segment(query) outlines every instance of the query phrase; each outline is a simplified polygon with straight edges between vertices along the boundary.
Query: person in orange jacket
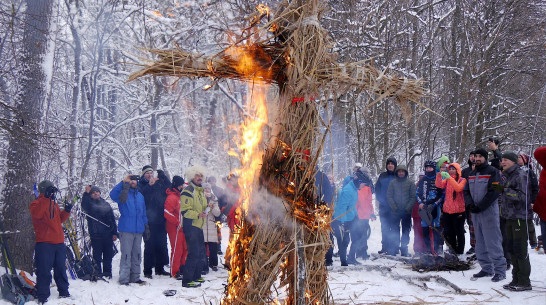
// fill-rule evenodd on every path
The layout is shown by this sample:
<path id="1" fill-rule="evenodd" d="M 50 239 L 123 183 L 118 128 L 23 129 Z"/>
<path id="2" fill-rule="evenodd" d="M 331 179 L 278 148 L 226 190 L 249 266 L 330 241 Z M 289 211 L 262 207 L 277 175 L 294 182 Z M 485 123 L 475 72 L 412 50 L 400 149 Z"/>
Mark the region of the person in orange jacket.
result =
<path id="1" fill-rule="evenodd" d="M 463 191 L 467 181 L 466 179 L 462 177 L 461 168 L 458 163 L 452 163 L 448 165 L 447 175 L 444 171 L 441 174 L 440 188 L 445 189 L 445 199 L 443 207 L 445 240 L 453 249 L 458 256 L 464 253 L 465 241 L 465 231 L 464 227 L 465 219 L 465 204 Z"/>
<path id="2" fill-rule="evenodd" d="M 181 191 L 183 190 L 185 182 L 183 178 L 179 176 L 173 176 L 171 187 L 166 190 L 167 198 L 165 202 L 164 212 L 164 216 L 166 220 L 166 228 L 171 247 L 170 268 L 171 266 L 170 272 L 172 276 L 179 280 L 182 280 L 182 268 L 184 267 L 187 254 L 187 250 L 185 238 L 183 231 L 180 210 L 180 201 Z"/>
<path id="3" fill-rule="evenodd" d="M 44 304 L 50 295 L 51 273 L 52 267 L 54 271 L 54 277 L 60 298 L 65 298 L 70 297 L 68 289 L 69 285 L 66 273 L 66 247 L 64 243 L 64 235 L 62 227 L 62 223 L 68 219 L 72 205 L 69 203 L 65 203 L 63 212 L 61 211 L 55 199 L 55 194 L 58 190 L 51 181 L 45 180 L 38 184 L 39 197 L 31 203 L 29 207 L 35 232 L 36 241 L 35 248 L 36 282 L 37 298 L 39 303 Z"/>

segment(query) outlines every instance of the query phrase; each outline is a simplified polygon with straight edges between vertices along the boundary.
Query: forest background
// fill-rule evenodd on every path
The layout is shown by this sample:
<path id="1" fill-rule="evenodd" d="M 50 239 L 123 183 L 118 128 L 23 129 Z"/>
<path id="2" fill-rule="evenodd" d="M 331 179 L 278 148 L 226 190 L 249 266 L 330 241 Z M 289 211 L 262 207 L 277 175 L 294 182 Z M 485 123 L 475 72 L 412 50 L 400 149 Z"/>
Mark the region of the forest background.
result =
<path id="1" fill-rule="evenodd" d="M 134 64 L 151 58 L 144 48 L 179 48 L 207 55 L 214 54 L 229 45 L 234 33 L 238 33 L 259 3 L 266 3 L 274 10 L 278 1 L 225 0 L 221 1 L 143 0 L 9 0 L 0 2 L 0 161 L 2 217 L 6 229 L 17 233 L 8 238 L 16 249 L 24 249 L 33 235 L 28 206 L 34 197 L 33 184 L 43 179 L 52 180 L 68 198 L 83 191 L 83 185 L 94 184 L 102 188 L 104 196 L 127 173 L 138 174 L 144 165 L 167 170 L 170 175 L 181 174 L 191 165 L 203 163 L 218 178 L 239 166 L 238 159 L 226 152 L 236 150 L 237 127 L 247 113 L 245 106 L 246 86 L 239 81 L 159 77 L 146 77 L 127 83 L 128 75 L 140 68 Z M 333 37 L 332 51 L 338 53 L 340 62 L 372 59 L 376 67 L 410 78 L 422 78 L 431 94 L 409 109 L 401 109 L 391 101 L 374 102 L 374 96 L 350 92 L 321 110 L 322 117 L 331 121 L 331 134 L 327 139 L 319 167 L 339 180 L 348 174 L 354 162 L 362 162 L 375 175 L 381 173 L 387 156 L 395 156 L 415 176 L 425 159 L 436 159 L 442 155 L 464 164 L 469 151 L 478 146 L 484 147 L 489 137 L 500 138 L 502 150 L 510 149 L 527 153 L 546 142 L 546 105 L 541 105 L 545 91 L 546 2 L 538 0 L 483 0 L 348 0 L 328 2 L 329 9 L 320 20 Z M 31 271 L 32 251 L 23 251 L 17 267 Z M 403 115 L 410 110 L 412 114 L 408 119 Z"/>

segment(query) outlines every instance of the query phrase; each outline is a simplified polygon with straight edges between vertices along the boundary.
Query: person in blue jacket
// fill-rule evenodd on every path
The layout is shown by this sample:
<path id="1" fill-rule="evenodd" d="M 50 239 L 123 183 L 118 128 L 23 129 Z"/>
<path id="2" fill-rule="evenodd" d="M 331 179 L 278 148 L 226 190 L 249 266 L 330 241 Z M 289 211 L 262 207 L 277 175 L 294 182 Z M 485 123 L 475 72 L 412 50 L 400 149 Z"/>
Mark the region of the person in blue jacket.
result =
<path id="1" fill-rule="evenodd" d="M 140 265 L 142 260 L 141 249 L 142 238 L 148 239 L 150 232 L 146 215 L 146 208 L 143 195 L 138 192 L 138 176 L 129 175 L 112 189 L 110 193 L 111 199 L 117 203 L 121 215 L 118 226 L 121 252 L 119 279 L 120 285 L 128 285 L 131 283 L 144 284 L 145 282 L 140 279 Z"/>
<path id="2" fill-rule="evenodd" d="M 357 171 L 350 182 L 343 187 L 334 206 L 334 212 L 332 218 L 333 220 L 331 226 L 338 244 L 340 260 L 341 260 L 341 266 L 348 266 L 347 261 L 347 248 L 350 242 L 350 233 L 349 229 L 357 213 L 355 208 L 358 197 L 358 191 L 364 182 L 363 178 Z"/>
<path id="3" fill-rule="evenodd" d="M 436 186 L 436 176 L 437 174 L 435 161 L 427 160 L 424 164 L 425 175 L 418 182 L 416 190 L 416 198 L 419 205 L 419 209 L 420 213 L 428 213 L 430 210 L 431 219 L 425 218 L 422 217 L 421 224 L 426 251 L 434 255 L 443 253 L 443 250 L 441 246 L 441 240 L 442 240 L 440 223 L 441 211 L 444 199 L 444 190 Z M 441 172 L 448 176 L 450 175 L 446 172 Z"/>

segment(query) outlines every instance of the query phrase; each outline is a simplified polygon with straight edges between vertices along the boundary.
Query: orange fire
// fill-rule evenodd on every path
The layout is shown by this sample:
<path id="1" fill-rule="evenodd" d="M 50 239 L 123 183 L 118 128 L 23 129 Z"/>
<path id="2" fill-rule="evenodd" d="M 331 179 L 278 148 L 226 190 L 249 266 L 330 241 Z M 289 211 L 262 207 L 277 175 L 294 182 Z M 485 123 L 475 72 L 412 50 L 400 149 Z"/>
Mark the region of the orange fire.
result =
<path id="1" fill-rule="evenodd" d="M 238 153 L 229 150 L 228 155 L 237 155 L 241 162 L 241 168 L 235 171 L 239 174 L 239 185 L 241 190 L 240 199 L 241 203 L 235 214 L 240 218 L 239 227 L 234 230 L 228 249 L 231 256 L 228 292 L 222 304 L 231 304 L 237 299 L 237 289 L 244 286 L 251 276 L 244 267 L 244 258 L 251 240 L 249 236 L 241 233 L 248 229 L 248 225 L 244 218 L 248 211 L 252 192 L 258 180 L 263 155 L 262 140 L 262 131 L 268 120 L 268 113 L 266 105 L 266 97 L 269 86 L 261 80 L 267 77 L 269 72 L 260 65 L 256 56 L 256 50 L 251 47 L 234 45 L 226 50 L 225 54 L 234 61 L 234 68 L 249 81 L 246 99 L 247 115 L 244 121 L 239 127 Z"/>

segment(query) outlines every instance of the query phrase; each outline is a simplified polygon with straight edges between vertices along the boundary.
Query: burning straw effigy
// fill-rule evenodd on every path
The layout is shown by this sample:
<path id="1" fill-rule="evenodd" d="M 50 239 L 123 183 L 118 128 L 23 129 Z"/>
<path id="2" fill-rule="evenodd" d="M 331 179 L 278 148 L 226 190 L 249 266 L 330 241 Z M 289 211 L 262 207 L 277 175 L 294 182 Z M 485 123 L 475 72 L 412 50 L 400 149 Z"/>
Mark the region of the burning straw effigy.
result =
<path id="1" fill-rule="evenodd" d="M 256 14 L 251 17 L 250 26 L 233 45 L 212 56 L 199 55 L 176 48 L 172 50 L 148 50 L 157 58 L 153 62 L 143 65 L 143 69 L 132 74 L 129 80 L 148 75 L 184 77 L 208 77 L 218 80 L 225 78 L 236 79 L 254 84 L 276 85 L 279 90 L 279 111 L 273 126 L 273 134 L 264 151 L 242 159 L 242 168 L 253 168 L 252 159 L 260 156 L 261 163 L 256 175 L 250 171 L 245 174 L 249 177 L 242 185 L 243 190 L 240 223 L 229 246 L 231 253 L 231 270 L 223 304 L 268 304 L 279 302 L 271 296 L 273 287 L 279 278 L 281 283 L 275 290 L 286 290 L 285 304 L 333 304 L 328 285 L 324 257 L 330 245 L 329 233 L 332 211 L 315 193 L 315 169 L 324 144 L 326 134 L 320 131 L 320 126 L 329 129 L 329 123 L 321 121 L 318 108 L 328 99 L 337 97 L 349 90 L 366 91 L 376 96 L 376 101 L 386 98 L 393 98 L 407 116 L 410 112 L 408 102 L 417 102 L 425 93 L 420 80 L 410 80 L 376 69 L 371 60 L 351 63 L 337 63 L 335 54 L 331 52 L 332 40 L 319 21 L 325 8 L 324 2 L 317 0 L 282 1 L 272 18 L 265 7 L 259 6 Z M 283 211 L 280 215 L 269 202 L 279 201 Z M 241 149 L 246 153 L 256 150 L 256 146 Z M 265 194 L 256 199 L 252 199 L 255 192 Z M 251 122 L 244 122 L 242 128 L 244 132 Z M 257 107 L 255 113 L 266 111 Z"/>

